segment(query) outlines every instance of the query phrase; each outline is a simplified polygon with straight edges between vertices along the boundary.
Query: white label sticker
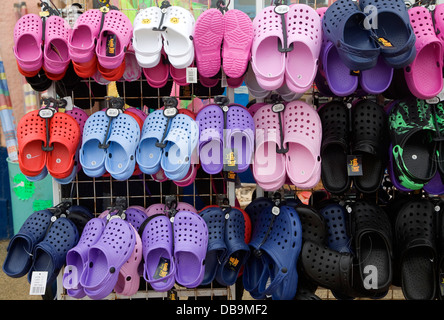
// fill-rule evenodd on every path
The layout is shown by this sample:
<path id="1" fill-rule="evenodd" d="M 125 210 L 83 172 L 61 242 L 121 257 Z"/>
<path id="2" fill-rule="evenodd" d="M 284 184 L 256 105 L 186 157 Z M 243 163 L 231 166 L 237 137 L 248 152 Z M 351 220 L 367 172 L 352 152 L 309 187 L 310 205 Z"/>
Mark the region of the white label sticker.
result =
<path id="1" fill-rule="evenodd" d="M 166 117 L 172 117 L 176 116 L 177 112 L 178 114 L 178 109 L 176 108 L 171 107 L 169 108 L 165 108 L 163 113 L 164 113 L 165 118 Z"/>
<path id="2" fill-rule="evenodd" d="M 280 214 L 280 208 L 275 206 L 272 208 L 272 214 L 277 216 L 278 215 Z"/>
<path id="3" fill-rule="evenodd" d="M 52 118 L 55 112 L 54 109 L 50 108 L 43 108 L 39 110 L 39 116 L 44 119 L 51 118 Z"/>
<path id="4" fill-rule="evenodd" d="M 113 118 L 117 117 L 120 113 L 120 110 L 116 108 L 108 108 L 106 111 L 106 115 L 109 117 Z"/>
<path id="5" fill-rule="evenodd" d="M 284 111 L 285 107 L 285 105 L 281 103 L 276 103 L 278 104 L 274 104 L 272 107 L 272 111 L 276 113 Z"/>
<path id="6" fill-rule="evenodd" d="M 44 271 L 33 271 L 32 274 L 29 294 L 32 295 L 44 295 L 46 290 L 46 284 L 47 280 L 48 272 Z"/>
<path id="7" fill-rule="evenodd" d="M 187 67 L 186 70 L 186 82 L 189 83 L 197 83 L 197 68 L 195 67 Z"/>
<path id="8" fill-rule="evenodd" d="M 436 104 L 440 102 L 440 99 L 437 97 L 432 97 L 434 98 L 426 99 L 426 102 L 429 104 Z"/>
<path id="9" fill-rule="evenodd" d="M 108 214 L 107 219 L 109 221 L 113 220 L 114 219 L 124 219 L 123 216 L 119 215 L 115 214 L 117 215 L 112 215 Z"/>
<path id="10" fill-rule="evenodd" d="M 275 13 L 280 14 L 284 14 L 288 12 L 289 10 L 289 6 L 287 5 L 279 5 L 274 8 Z"/>

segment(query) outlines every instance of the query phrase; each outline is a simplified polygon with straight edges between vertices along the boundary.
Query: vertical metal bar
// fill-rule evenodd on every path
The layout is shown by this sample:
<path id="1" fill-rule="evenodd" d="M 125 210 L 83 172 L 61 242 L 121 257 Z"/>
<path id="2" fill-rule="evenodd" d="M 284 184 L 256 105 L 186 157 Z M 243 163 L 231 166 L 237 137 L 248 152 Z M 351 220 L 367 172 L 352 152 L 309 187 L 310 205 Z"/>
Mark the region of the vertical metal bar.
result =
<path id="1" fill-rule="evenodd" d="M 159 189 L 160 197 L 160 203 L 164 203 L 162 202 L 163 200 L 163 182 L 160 182 L 160 191 Z"/>
<path id="2" fill-rule="evenodd" d="M 231 206 L 235 206 L 236 195 L 235 192 L 235 182 L 229 181 L 227 184 L 227 195 Z M 234 101 L 235 96 L 234 95 L 234 89 L 229 87 L 227 87 L 227 97 L 229 100 L 229 101 L 233 103 Z M 234 1 L 231 1 L 230 4 L 231 6 L 231 3 Z"/>
<path id="3" fill-rule="evenodd" d="M 255 5 L 256 3 L 256 15 L 262 11 L 264 7 L 263 1 L 265 0 L 256 0 Z"/>
<path id="4" fill-rule="evenodd" d="M 194 182 L 192 183 L 193 193 L 193 206 L 196 207 L 196 183 Z"/>
<path id="5" fill-rule="evenodd" d="M 142 187 L 143 191 L 143 195 L 144 207 L 145 208 L 147 207 L 146 198 L 146 178 L 145 174 L 142 174 L 142 181 L 143 185 Z"/>
<path id="6" fill-rule="evenodd" d="M 110 175 L 109 179 L 110 185 L 110 199 L 112 203 L 113 197 L 113 187 L 112 178 Z"/>
<path id="7" fill-rule="evenodd" d="M 74 184 L 75 182 L 76 191 L 76 195 L 77 205 L 80 205 L 80 202 L 79 187 L 78 174 L 76 174 L 75 180 Z"/>
<path id="8" fill-rule="evenodd" d="M 126 186 L 127 194 L 126 192 L 127 206 L 131 205 L 130 204 L 130 195 L 129 180 L 130 179 L 126 180 Z"/>
<path id="9" fill-rule="evenodd" d="M 264 189 L 261 187 L 257 185 L 256 186 L 256 196 L 257 198 L 265 196 L 264 195 Z"/>
<path id="10" fill-rule="evenodd" d="M 142 74 L 139 80 L 140 90 L 140 105 L 142 111 L 144 107 L 143 100 L 143 81 Z"/>
<path id="11" fill-rule="evenodd" d="M 88 81 L 88 96 L 90 107 L 90 112 L 92 115 L 93 109 L 92 97 L 91 86 L 91 78 L 88 78 L 87 83 Z"/>
<path id="12" fill-rule="evenodd" d="M 53 203 L 54 205 L 59 204 L 62 200 L 61 193 L 61 189 L 60 184 L 59 184 L 53 179 L 52 178 L 53 198 Z"/>
<path id="13" fill-rule="evenodd" d="M 213 183 L 213 175 L 210 175 L 209 182 L 209 193 L 210 201 L 210 205 L 213 205 L 213 187 L 212 189 Z"/>
<path id="14" fill-rule="evenodd" d="M 94 209 L 94 213 L 98 213 L 97 210 L 96 192 L 96 178 L 93 178 L 92 185 L 93 183 L 93 193 Z"/>

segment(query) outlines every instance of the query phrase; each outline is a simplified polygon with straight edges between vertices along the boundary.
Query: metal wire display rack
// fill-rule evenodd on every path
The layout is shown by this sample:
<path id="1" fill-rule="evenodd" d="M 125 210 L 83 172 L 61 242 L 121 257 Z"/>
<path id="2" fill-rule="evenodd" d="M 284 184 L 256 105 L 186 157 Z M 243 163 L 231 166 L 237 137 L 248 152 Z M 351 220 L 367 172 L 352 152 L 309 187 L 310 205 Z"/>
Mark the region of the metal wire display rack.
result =
<path id="1" fill-rule="evenodd" d="M 53 194 L 54 204 L 69 200 L 74 205 L 83 205 L 98 215 L 111 206 L 116 198 L 124 198 L 128 206 L 139 205 L 145 208 L 154 203 L 164 203 L 166 196 L 176 196 L 178 201 L 184 201 L 191 204 L 199 210 L 205 206 L 217 204 L 220 196 L 227 197 L 231 205 L 236 205 L 235 183 L 226 181 L 222 175 L 215 176 L 206 174 L 200 169 L 194 184 L 184 188 L 176 186 L 172 181 L 160 182 L 155 181 L 152 177 L 144 174 L 134 176 L 125 181 L 116 181 L 112 177 L 90 178 L 79 171 L 72 183 L 65 185 L 53 184 Z M 140 109 L 148 113 L 150 109 L 156 109 L 162 107 L 162 98 L 170 93 L 163 89 L 146 88 L 147 82 L 143 77 L 131 83 L 118 82 L 105 85 L 107 93 L 100 97 L 94 94 L 94 79 L 84 79 L 80 81 L 85 85 L 82 94 L 68 90 L 58 83 L 48 90 L 49 96 L 71 96 L 72 100 L 79 104 L 90 114 L 103 108 L 105 104 L 105 96 L 116 93 L 111 91 L 115 91 L 129 105 Z M 156 292 L 141 278 L 139 291 L 131 297 L 111 293 L 106 299 L 197 299 L 202 298 L 216 299 L 220 298 L 231 300 L 236 299 L 236 285 L 229 287 L 208 286 L 189 289 L 177 285 L 169 292 Z M 203 88 L 191 83 L 188 87 L 173 90 L 171 95 L 181 100 L 188 100 L 192 102 L 186 107 L 194 111 L 193 98 L 208 100 L 220 94 L 220 90 L 212 88 Z M 74 299 L 66 294 L 62 284 L 63 269 L 57 280 L 57 299 L 62 300 Z M 329 290 L 321 288 L 317 292 L 322 299 L 335 299 Z M 141 0 L 135 8 L 121 8 L 122 12 L 136 11 L 144 7 L 147 1 Z M 79 2 L 85 11 L 92 6 L 93 0 L 83 0 L 75 2 Z M 398 291 L 393 288 L 386 299 L 399 299 Z M 234 90 L 227 87 L 225 93 L 231 101 L 234 101 Z M 266 194 L 260 187 L 256 186 L 255 191 L 257 198 Z M 69 19 L 69 1 L 66 7 L 60 10 Z M 256 4 L 256 11 L 260 10 L 266 3 L 259 0 Z M 290 189 L 285 191 L 294 195 L 303 190 Z M 317 0 L 312 3 L 308 1 L 313 7 L 326 5 L 326 3 L 319 4 Z M 170 79 L 167 87 L 170 92 L 174 85 Z M 198 15 L 198 10 L 204 10 L 203 6 L 193 12 Z M 212 6 L 212 1 L 208 0 L 208 8 Z M 193 3 L 189 0 L 189 9 Z M 110 0 L 111 4 L 118 1 Z M 262 99 L 256 99 L 258 103 Z M 234 6 L 232 1 L 229 5 Z"/>
<path id="2" fill-rule="evenodd" d="M 110 177 L 90 178 L 80 171 L 72 182 L 66 185 L 53 184 L 53 200 L 55 204 L 64 201 L 70 201 L 74 205 L 81 205 L 87 207 L 97 216 L 111 206 L 117 198 L 124 198 L 128 206 L 137 205 L 146 208 L 155 203 L 165 203 L 165 196 L 175 196 L 178 201 L 189 203 L 199 210 L 208 205 L 216 205 L 221 197 L 229 198 L 230 204 L 235 205 L 235 198 L 234 183 L 225 181 L 223 175 L 208 175 L 200 169 L 195 180 L 189 187 L 179 187 L 169 180 L 162 182 L 155 181 L 151 176 L 143 174 L 133 176 L 129 179 L 124 181 L 118 181 Z M 235 295 L 235 286 L 219 288 L 203 288 L 189 289 L 178 286 L 173 290 L 177 298 L 190 297 L 211 297 L 222 296 L 232 300 Z M 171 298 L 171 292 L 157 292 L 149 288 L 147 283 L 141 280 L 141 288 L 137 294 L 131 297 L 123 296 L 113 293 L 109 295 L 107 299 L 136 298 Z M 71 299 L 64 291 L 61 281 L 63 272 L 58 277 L 58 291 L 57 295 L 59 299 Z M 93 106 L 91 96 L 87 98 L 91 104 L 89 112 L 93 113 L 95 106 Z M 128 97 L 124 93 L 123 100 L 136 99 L 140 97 Z M 160 96 L 154 96 L 149 98 L 161 101 Z M 211 95 L 199 98 L 212 98 Z M 103 103 L 104 99 L 100 99 L 99 104 Z M 138 82 L 142 86 L 142 79 Z M 82 80 L 86 82 L 91 80 Z"/>
<path id="3" fill-rule="evenodd" d="M 189 187 L 179 187 L 172 181 L 157 182 L 151 176 L 143 174 L 133 175 L 130 179 L 123 181 L 118 181 L 110 177 L 90 178 L 80 170 L 71 183 L 63 185 L 53 182 L 53 203 L 57 204 L 64 201 L 68 201 L 75 205 L 81 205 L 91 210 L 97 216 L 112 205 L 117 198 L 125 199 L 128 206 L 137 205 L 146 208 L 152 204 L 159 203 L 165 203 L 165 196 L 175 196 L 177 200 L 189 203 L 199 210 L 208 205 L 215 205 L 222 198 L 228 198 L 231 205 L 235 205 L 235 187 L 234 182 L 227 182 L 222 175 L 208 175 L 200 169 L 195 180 Z M 110 95 L 122 97 L 127 106 L 139 108 L 146 113 L 163 106 L 162 97 L 167 96 L 173 96 L 180 100 L 185 100 L 186 108 L 194 111 L 194 98 L 207 101 L 224 92 L 232 102 L 234 98 L 234 91 L 230 88 L 205 88 L 193 83 L 186 87 L 174 87 L 174 82 L 170 78 L 165 88 L 152 88 L 148 86 L 142 72 L 141 78 L 132 82 L 116 82 L 99 85 L 91 78 L 80 80 L 82 90 L 68 90 L 62 82 L 55 82 L 44 95 L 51 97 L 71 97 L 72 101 L 90 114 L 105 107 L 107 97 Z M 218 298 L 232 300 L 236 297 L 236 285 L 228 287 L 222 287 L 213 284 L 203 287 L 189 289 L 176 284 L 174 288 L 168 292 L 155 292 L 141 277 L 139 291 L 131 297 L 111 293 L 106 299 L 197 299 L 202 298 L 211 299 Z M 57 8 L 64 18 L 73 23 L 77 9 L 72 10 L 71 3 L 55 3 L 52 1 L 42 1 L 51 6 L 62 6 Z M 75 299 L 67 295 L 62 283 L 63 275 L 63 269 L 57 279 L 57 286 L 56 299 L 61 300 Z M 82 6 L 82 11 L 93 7 L 93 1 L 85 0 L 76 2 Z M 146 3 L 141 1 L 141 5 L 131 8 L 120 8 L 125 13 L 141 9 Z M 95 86 L 99 86 L 101 94 L 97 95 Z M 114 1 L 104 1 L 112 5 Z M 197 10 L 201 8 L 206 9 L 201 4 Z M 190 10 L 193 2 L 189 1 Z M 194 7 L 194 13 L 199 14 Z M 207 8 L 211 5 L 209 1 Z"/>

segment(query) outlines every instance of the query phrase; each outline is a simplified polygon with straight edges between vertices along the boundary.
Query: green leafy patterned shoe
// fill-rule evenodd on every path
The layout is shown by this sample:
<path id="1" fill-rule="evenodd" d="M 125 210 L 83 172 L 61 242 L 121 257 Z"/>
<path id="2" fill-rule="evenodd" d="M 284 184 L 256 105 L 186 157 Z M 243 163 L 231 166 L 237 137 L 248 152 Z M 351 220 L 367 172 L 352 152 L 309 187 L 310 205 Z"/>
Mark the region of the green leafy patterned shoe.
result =
<path id="1" fill-rule="evenodd" d="M 389 124 L 390 136 L 392 144 L 393 160 L 393 169 L 401 184 L 405 187 L 414 190 L 420 189 L 426 183 L 432 179 L 435 174 L 437 169 L 436 152 L 436 143 L 434 139 L 436 134 L 436 129 L 431 106 L 423 100 L 417 99 L 412 99 L 399 102 L 393 106 L 389 113 Z"/>

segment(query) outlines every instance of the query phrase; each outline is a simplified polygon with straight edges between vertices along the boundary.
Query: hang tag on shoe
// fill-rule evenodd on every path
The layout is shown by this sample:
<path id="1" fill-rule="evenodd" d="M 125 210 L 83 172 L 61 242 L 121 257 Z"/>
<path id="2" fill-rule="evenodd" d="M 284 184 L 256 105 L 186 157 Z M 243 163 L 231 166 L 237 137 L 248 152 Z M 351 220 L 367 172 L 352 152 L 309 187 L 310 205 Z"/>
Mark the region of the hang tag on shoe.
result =
<path id="1" fill-rule="evenodd" d="M 114 34 L 108 34 L 106 40 L 106 56 L 114 57 L 116 54 L 116 50 L 117 36 Z"/>
<path id="2" fill-rule="evenodd" d="M 41 11 L 40 10 L 39 15 L 41 18 L 46 18 L 50 16 L 50 12 L 48 11 Z"/>
<path id="3" fill-rule="evenodd" d="M 224 177 L 225 181 L 230 182 L 236 182 L 237 180 L 237 174 L 235 172 L 231 171 L 223 171 L 224 175 Z"/>
<path id="4" fill-rule="evenodd" d="M 387 49 L 395 49 L 395 47 L 392 42 L 391 42 L 387 39 L 383 37 L 377 36 L 376 34 L 372 34 L 370 37 L 382 48 Z"/>
<path id="5" fill-rule="evenodd" d="M 363 175 L 362 162 L 362 157 L 359 155 L 347 155 L 347 168 L 348 176 L 361 176 Z"/>
<path id="6" fill-rule="evenodd" d="M 443 295 L 444 297 L 444 273 L 440 273 L 440 277 L 439 278 L 440 280 L 439 285 L 439 289 L 442 297 Z"/>
<path id="7" fill-rule="evenodd" d="M 160 279 L 165 277 L 169 274 L 170 266 L 170 260 L 166 258 L 161 257 L 159 260 L 159 262 L 153 276 L 153 279 Z"/>
<path id="8" fill-rule="evenodd" d="M 225 171 L 237 171 L 238 169 L 238 163 L 237 158 L 238 160 L 238 154 L 237 149 L 225 148 L 223 150 L 223 160 L 224 158 L 223 169 Z"/>
<path id="9" fill-rule="evenodd" d="M 47 281 L 48 273 L 47 271 L 33 271 L 32 273 L 30 287 L 29 295 L 44 295 L 46 290 L 46 285 Z"/>
<path id="10" fill-rule="evenodd" d="M 237 254 L 233 254 L 233 255 L 229 257 L 227 262 L 226 267 L 233 271 L 237 271 L 240 267 L 241 266 L 239 257 L 237 257 Z"/>
<path id="11" fill-rule="evenodd" d="M 281 145 L 280 149 L 276 144 L 276 152 L 280 154 L 284 154 L 288 152 L 288 148 L 284 147 L 284 137 L 283 132 L 284 134 L 283 121 L 281 115 L 282 112 L 282 115 L 285 109 L 285 105 L 282 103 L 278 102 L 273 104 L 272 108 L 271 108 L 273 112 L 278 114 L 279 124 L 279 128 Z"/>

